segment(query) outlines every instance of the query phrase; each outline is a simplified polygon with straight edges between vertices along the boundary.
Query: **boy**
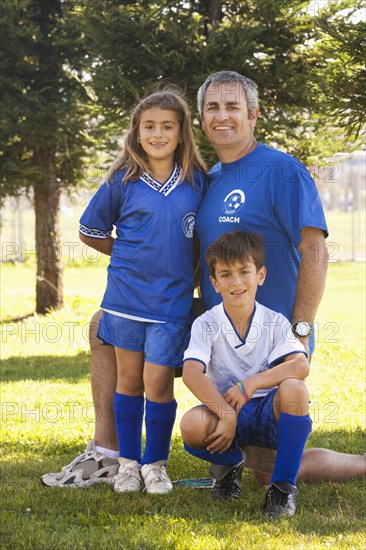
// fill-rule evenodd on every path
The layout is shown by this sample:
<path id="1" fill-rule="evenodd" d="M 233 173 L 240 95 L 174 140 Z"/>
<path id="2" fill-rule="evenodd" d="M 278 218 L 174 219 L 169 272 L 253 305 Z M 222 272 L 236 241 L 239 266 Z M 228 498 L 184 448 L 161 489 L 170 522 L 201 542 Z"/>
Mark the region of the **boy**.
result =
<path id="1" fill-rule="evenodd" d="M 223 302 L 200 316 L 193 324 L 190 343 L 184 357 L 183 381 L 203 405 L 196 406 L 185 414 L 181 422 L 181 430 L 186 450 L 193 455 L 213 463 L 210 470 L 214 479 L 213 498 L 231 500 L 240 496 L 240 481 L 245 461 L 241 447 L 249 445 L 277 449 L 275 466 L 265 500 L 265 511 L 268 517 L 293 516 L 296 508 L 296 479 L 306 441 L 311 429 L 311 422 L 308 412 L 308 391 L 304 381 L 309 372 L 309 365 L 303 345 L 294 337 L 289 321 L 282 315 L 263 306 L 255 301 L 257 287 L 263 285 L 266 273 L 263 242 L 259 235 L 235 231 L 223 235 L 207 248 L 206 259 L 210 272 L 210 280 L 216 292 L 221 294 Z"/>

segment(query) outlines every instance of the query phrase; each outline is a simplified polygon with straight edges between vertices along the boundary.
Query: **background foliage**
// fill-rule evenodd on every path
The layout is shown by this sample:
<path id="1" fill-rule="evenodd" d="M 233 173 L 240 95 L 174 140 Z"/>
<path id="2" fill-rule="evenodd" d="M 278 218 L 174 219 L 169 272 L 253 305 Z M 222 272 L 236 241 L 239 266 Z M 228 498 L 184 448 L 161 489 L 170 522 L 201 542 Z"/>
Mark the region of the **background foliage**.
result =
<path id="1" fill-rule="evenodd" d="M 360 0 L 313 1 L 309 0 L 251 0 L 232 2 L 214 0 L 178 1 L 164 0 L 160 2 L 101 0 L 20 0 L 15 3 L 5 2 L 2 8 L 0 29 L 5 48 L 0 63 L 0 75 L 2 87 L 2 130 L 0 135 L 2 196 L 19 194 L 27 190 L 34 196 L 36 218 L 37 274 L 36 310 L 40 313 L 63 304 L 62 265 L 57 256 L 59 245 L 58 213 L 61 189 L 82 187 L 87 162 L 103 162 L 103 169 L 111 162 L 129 120 L 129 112 L 134 103 L 156 86 L 172 81 L 184 89 L 192 107 L 197 140 L 210 164 L 216 157 L 202 134 L 195 110 L 195 98 L 198 87 L 211 72 L 226 69 L 235 70 L 255 80 L 259 87 L 261 99 L 261 118 L 256 130 L 258 138 L 298 156 L 306 164 L 323 163 L 333 153 L 352 149 L 359 145 L 365 122 L 364 69 L 365 24 L 358 15 L 362 6 Z M 52 249 L 53 264 L 42 261 L 42 250 Z"/>

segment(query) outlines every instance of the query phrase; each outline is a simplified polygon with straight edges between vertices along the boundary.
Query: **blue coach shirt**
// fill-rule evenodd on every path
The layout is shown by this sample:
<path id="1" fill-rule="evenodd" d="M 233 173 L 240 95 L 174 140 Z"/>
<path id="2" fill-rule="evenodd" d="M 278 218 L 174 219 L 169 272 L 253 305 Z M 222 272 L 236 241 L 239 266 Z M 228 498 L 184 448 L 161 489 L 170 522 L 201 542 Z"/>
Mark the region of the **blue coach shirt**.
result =
<path id="1" fill-rule="evenodd" d="M 201 244 L 201 291 L 205 306 L 208 310 L 221 301 L 221 297 L 215 292 L 209 279 L 208 267 L 204 259 L 207 248 L 212 242 L 224 233 L 235 230 L 260 233 L 265 240 L 265 263 L 267 270 L 267 277 L 264 285 L 258 288 L 256 299 L 265 306 L 281 313 L 290 320 L 294 305 L 300 257 L 297 247 L 301 241 L 301 228 L 312 227 L 322 229 L 327 236 L 327 227 L 321 203 L 316 186 L 308 171 L 298 160 L 291 156 L 260 143 L 254 151 L 235 162 L 226 164 L 218 163 L 209 173 L 210 184 L 197 216 L 196 228 Z"/>

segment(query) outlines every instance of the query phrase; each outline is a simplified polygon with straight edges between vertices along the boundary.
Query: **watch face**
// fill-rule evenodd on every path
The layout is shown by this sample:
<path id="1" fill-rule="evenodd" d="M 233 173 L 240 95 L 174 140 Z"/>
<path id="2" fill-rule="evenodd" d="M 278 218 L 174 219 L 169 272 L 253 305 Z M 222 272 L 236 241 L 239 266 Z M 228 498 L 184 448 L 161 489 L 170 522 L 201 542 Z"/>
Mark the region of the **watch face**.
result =
<path id="1" fill-rule="evenodd" d="M 300 322 L 296 324 L 295 332 L 300 336 L 308 336 L 310 332 L 310 327 L 308 323 L 306 322 Z"/>

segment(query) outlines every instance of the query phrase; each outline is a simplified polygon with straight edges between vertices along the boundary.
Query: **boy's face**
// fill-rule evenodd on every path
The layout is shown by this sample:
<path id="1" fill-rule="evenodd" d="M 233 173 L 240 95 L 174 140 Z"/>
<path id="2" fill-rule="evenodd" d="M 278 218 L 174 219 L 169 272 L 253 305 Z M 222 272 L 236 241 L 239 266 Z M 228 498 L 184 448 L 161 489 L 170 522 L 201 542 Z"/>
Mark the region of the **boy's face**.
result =
<path id="1" fill-rule="evenodd" d="M 264 266 L 257 271 L 255 264 L 252 261 L 236 262 L 232 264 L 225 264 L 217 262 L 215 266 L 215 277 L 209 277 L 217 293 L 221 294 L 224 304 L 226 308 L 234 307 L 253 306 L 256 294 L 257 287 L 263 285 L 265 279 L 266 271 Z"/>

